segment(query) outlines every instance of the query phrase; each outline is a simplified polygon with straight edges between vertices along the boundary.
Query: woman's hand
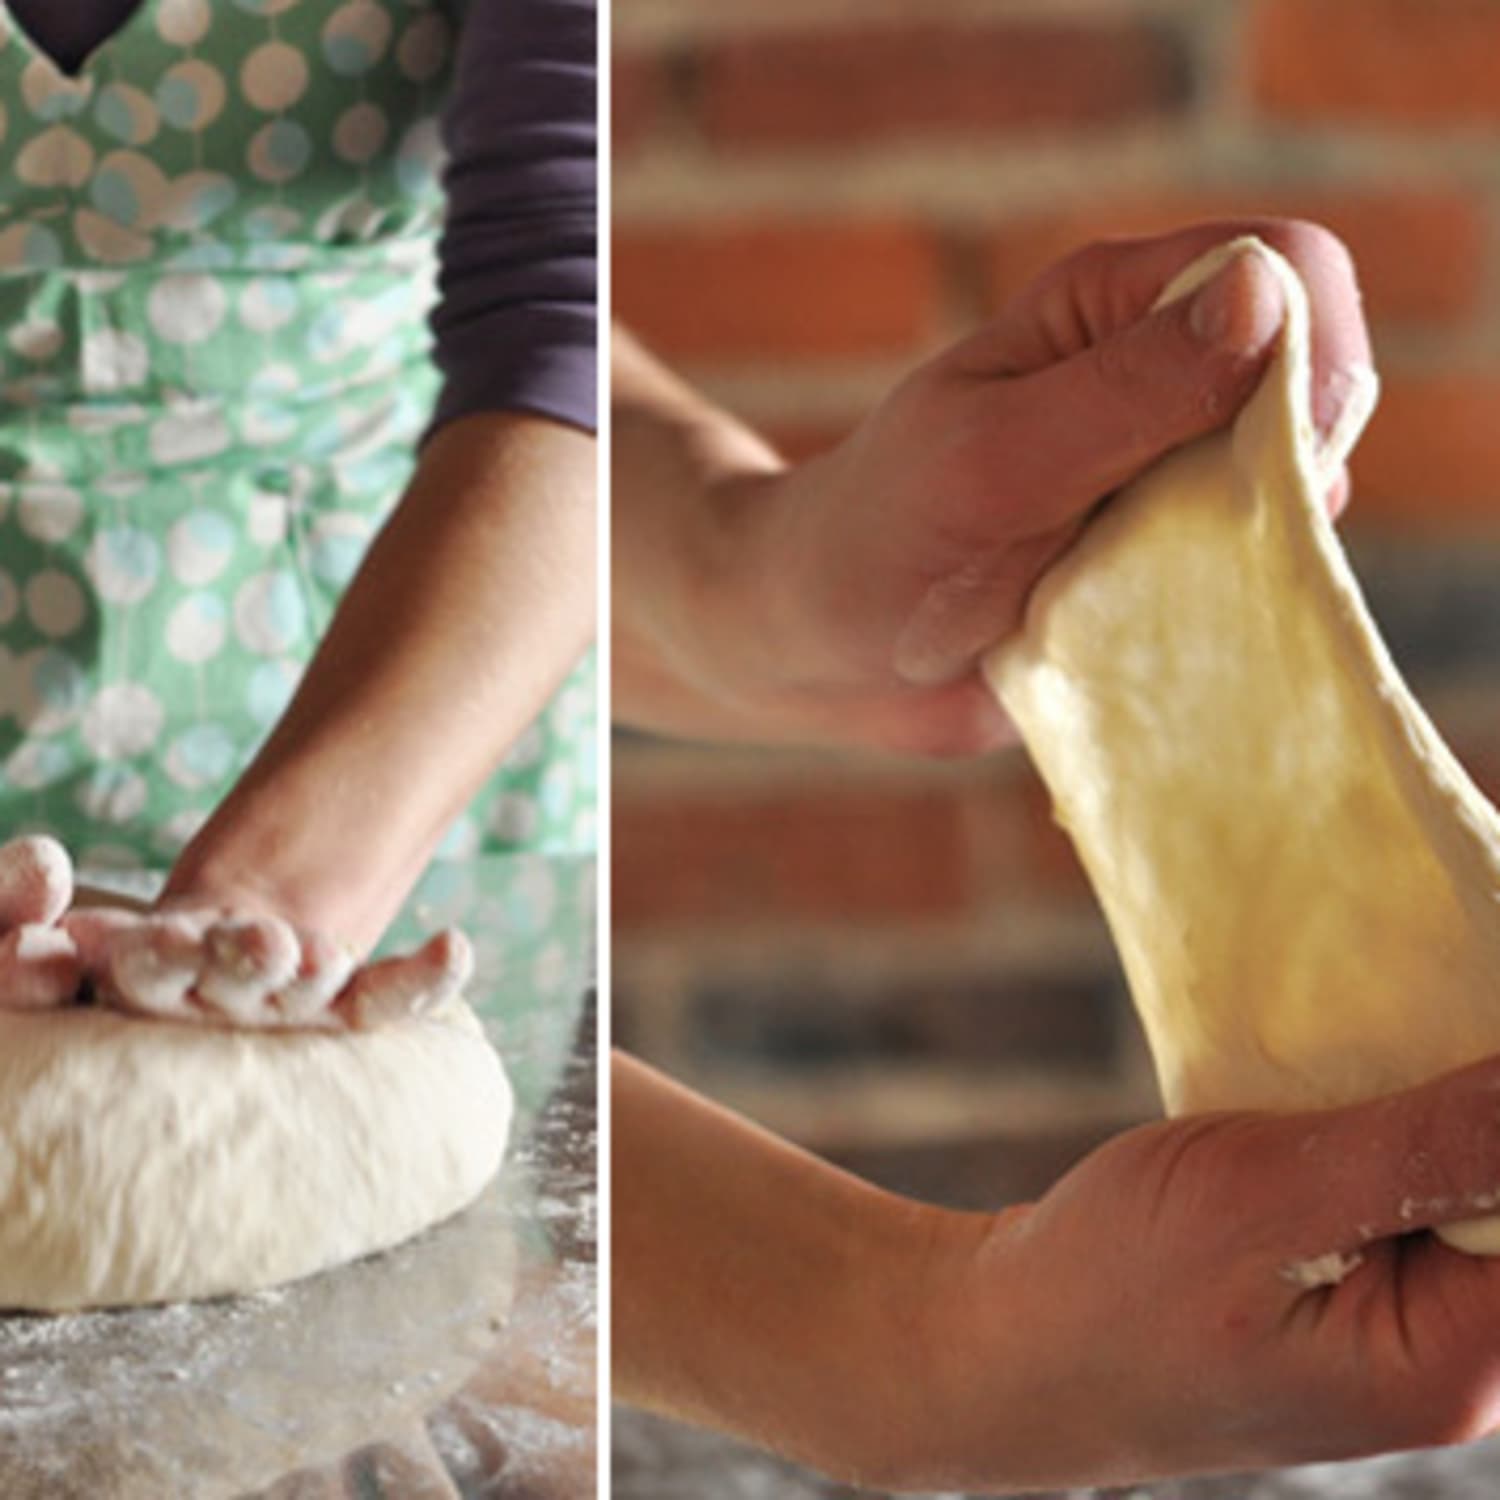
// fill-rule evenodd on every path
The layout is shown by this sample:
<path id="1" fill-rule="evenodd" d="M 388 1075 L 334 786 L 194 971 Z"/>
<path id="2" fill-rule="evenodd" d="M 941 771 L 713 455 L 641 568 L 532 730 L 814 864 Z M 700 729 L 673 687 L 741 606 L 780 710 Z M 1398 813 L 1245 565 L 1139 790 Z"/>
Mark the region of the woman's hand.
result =
<path id="1" fill-rule="evenodd" d="M 917 1419 L 906 1427 L 913 1449 L 883 1476 L 898 1486 L 1044 1489 L 1335 1459 L 1476 1439 L 1500 1427 L 1500 1260 L 1459 1253 L 1423 1230 L 1493 1210 L 1500 1192 L 1500 1064 L 1492 1060 L 1400 1095 L 1339 1111 L 1294 1115 L 1230 1114 L 1183 1119 L 1130 1131 L 1090 1155 L 1036 1204 L 987 1220 L 972 1216 L 952 1227 L 926 1278 L 934 1370 Z"/>
<path id="2" fill-rule="evenodd" d="M 105 892 L 75 889 L 73 866 L 63 846 L 47 836 L 25 836 L 0 845 L 0 1009 L 52 1009 L 76 1002 L 88 983 L 97 1002 L 147 1017 L 247 1028 L 364 1029 L 435 1009 L 461 991 L 473 971 L 472 948 L 458 930 L 442 931 L 416 950 L 357 968 L 354 956 L 323 934 L 298 928 L 270 912 L 178 902 L 155 908 Z"/>
<path id="3" fill-rule="evenodd" d="M 25 836 L 0 845 L 0 1009 L 50 1009 L 72 1004 L 89 984 L 94 1001 L 145 1017 L 251 1029 L 366 1029 L 434 1010 L 462 991 L 473 972 L 473 951 L 466 937 L 455 928 L 439 933 L 417 949 L 358 967 L 354 956 L 325 934 L 296 927 L 270 911 L 177 901 L 153 908 L 104 892 L 75 890 L 72 862 L 60 844 L 45 836 Z"/>
<path id="4" fill-rule="evenodd" d="M 374 947 L 454 821 L 577 662 L 593 634 L 595 535 L 595 440 L 557 422 L 521 414 L 484 412 L 449 423 L 428 440 L 406 493 L 365 557 L 287 711 L 238 782 L 181 854 L 169 876 L 166 893 L 173 905 L 268 913 L 332 936 L 358 954 Z"/>
<path id="5" fill-rule="evenodd" d="M 439 933 L 416 950 L 357 967 L 355 957 L 324 933 L 298 928 L 275 914 L 257 910 L 169 902 L 144 914 L 105 908 L 78 911 L 63 920 L 76 942 L 100 1003 L 148 1018 L 250 1029 L 346 1030 L 370 1028 L 405 1017 L 430 1013 L 461 992 L 473 972 L 473 951 L 466 937 L 455 928 Z"/>
<path id="6" fill-rule="evenodd" d="M 653 727 L 754 739 L 838 743 L 926 753 L 976 753 L 1004 741 L 1011 731 L 976 671 L 977 658 L 1016 627 L 1033 582 L 1068 547 L 1097 505 L 1169 450 L 1226 423 L 1255 388 L 1283 316 L 1279 287 L 1255 258 L 1239 258 L 1189 301 L 1151 312 L 1166 283 L 1211 246 L 1253 232 L 1286 255 L 1308 285 L 1313 314 L 1314 409 L 1329 429 L 1354 383 L 1369 379 L 1370 353 L 1352 266 L 1340 242 L 1317 227 L 1282 220 L 1213 223 L 1162 237 L 1096 244 L 1053 267 L 994 321 L 915 371 L 836 449 L 792 469 L 621 344 L 616 449 L 616 674 L 625 715 Z M 661 498 L 695 481 L 695 503 Z M 682 555 L 673 588 L 672 548 Z"/>
<path id="7" fill-rule="evenodd" d="M 1500 1202 L 1500 1059 L 1492 1059 L 1400 1095 L 1333 1112 L 1201 1116 L 1137 1128 L 1098 1148 L 1035 1203 L 990 1216 L 922 1206 L 859 1181 L 622 1057 L 614 1073 L 614 1369 L 622 1399 L 748 1438 L 874 1490 L 1015 1493 L 1285 1465 L 1470 1440 L 1500 1427 L 1500 1260 L 1463 1255 L 1425 1232 L 1430 1226 L 1491 1213 Z"/>

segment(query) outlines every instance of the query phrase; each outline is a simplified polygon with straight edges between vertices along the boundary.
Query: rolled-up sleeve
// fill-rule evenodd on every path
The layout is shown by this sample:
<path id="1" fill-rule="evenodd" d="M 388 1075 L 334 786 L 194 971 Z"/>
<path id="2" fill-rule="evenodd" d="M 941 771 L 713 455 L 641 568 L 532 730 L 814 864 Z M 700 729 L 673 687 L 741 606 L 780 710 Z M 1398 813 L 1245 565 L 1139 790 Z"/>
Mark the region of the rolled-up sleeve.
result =
<path id="1" fill-rule="evenodd" d="M 445 115 L 448 205 L 441 245 L 440 299 L 432 316 L 436 361 L 445 378 L 430 430 L 472 412 L 507 410 L 531 412 L 593 430 L 597 419 L 597 116 L 595 0 L 470 0 L 460 34 L 452 91 Z"/>

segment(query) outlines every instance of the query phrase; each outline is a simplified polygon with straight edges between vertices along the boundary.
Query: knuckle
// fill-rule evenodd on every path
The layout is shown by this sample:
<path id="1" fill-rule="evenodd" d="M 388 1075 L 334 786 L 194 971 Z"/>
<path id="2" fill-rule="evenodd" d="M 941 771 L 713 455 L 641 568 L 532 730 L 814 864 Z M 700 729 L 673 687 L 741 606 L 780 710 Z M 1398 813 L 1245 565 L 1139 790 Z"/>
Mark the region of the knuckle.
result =
<path id="1" fill-rule="evenodd" d="M 1101 237 L 1086 243 L 1069 254 L 1056 268 L 1061 272 L 1066 273 L 1073 279 L 1096 277 L 1111 269 L 1117 258 L 1121 242 L 1118 238 Z"/>
<path id="2" fill-rule="evenodd" d="M 1090 346 L 1088 356 L 1094 375 L 1101 386 L 1126 397 L 1131 397 L 1141 392 L 1148 379 L 1149 365 L 1136 340 L 1128 337 L 1103 340 Z"/>
<path id="3" fill-rule="evenodd" d="M 1134 242 L 1121 238 L 1101 238 L 1088 242 L 1053 262 L 1033 283 L 1029 300 L 1057 351 L 1072 352 L 1089 346 L 1105 320 L 1111 283 L 1119 268 L 1121 247 Z"/>
<path id="4" fill-rule="evenodd" d="M 1110 241 L 1097 238 L 1068 251 L 1050 263 L 1038 276 L 1036 284 L 1039 288 L 1051 289 L 1070 286 L 1099 274 L 1104 270 L 1109 251 Z"/>

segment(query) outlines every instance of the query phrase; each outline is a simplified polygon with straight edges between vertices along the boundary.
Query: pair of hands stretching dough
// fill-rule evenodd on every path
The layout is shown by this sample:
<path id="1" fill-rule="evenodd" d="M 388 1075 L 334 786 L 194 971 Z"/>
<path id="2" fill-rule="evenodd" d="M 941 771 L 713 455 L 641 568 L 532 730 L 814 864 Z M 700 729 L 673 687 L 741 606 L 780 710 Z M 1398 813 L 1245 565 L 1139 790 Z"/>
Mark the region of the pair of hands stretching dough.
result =
<path id="1" fill-rule="evenodd" d="M 1093 1153 L 1036 1202 L 993 1215 L 950 1213 L 873 1189 L 621 1057 L 614 1084 L 614 1353 L 618 1389 L 643 1405 L 746 1435 L 837 1473 L 888 1488 L 1016 1490 L 1257 1467 L 1464 1440 L 1500 1427 L 1500 1260 L 1459 1255 L 1421 1230 L 1467 1216 L 1500 1185 L 1500 1061 L 1489 1061 L 1387 1099 L 1321 1113 L 1208 1115 L 1133 1129 Z M 1093 247 L 1053 268 L 994 323 L 919 369 L 838 449 L 796 469 L 623 341 L 616 362 L 616 710 L 651 728 L 707 736 L 968 754 L 1012 737 L 976 671 L 977 657 L 1014 628 L 1029 588 L 1109 494 L 1171 448 L 1227 422 L 1255 387 L 1281 321 L 1281 292 L 1254 258 L 1238 258 L 1188 304 L 1149 311 L 1172 276 L 1217 243 L 1253 232 L 1289 258 L 1311 295 L 1314 417 L 1328 431 L 1371 358 L 1351 266 L 1339 243 L 1311 225 L 1243 220 Z"/>

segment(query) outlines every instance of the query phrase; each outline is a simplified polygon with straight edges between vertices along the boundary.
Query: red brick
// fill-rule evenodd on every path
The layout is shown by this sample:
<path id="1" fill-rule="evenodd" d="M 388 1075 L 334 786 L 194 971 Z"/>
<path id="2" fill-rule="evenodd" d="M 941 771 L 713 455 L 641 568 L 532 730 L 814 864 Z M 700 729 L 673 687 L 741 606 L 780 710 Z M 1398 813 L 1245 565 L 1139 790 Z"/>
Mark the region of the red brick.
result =
<path id="1" fill-rule="evenodd" d="M 1354 255 L 1372 321 L 1459 323 L 1474 311 L 1482 294 L 1487 236 L 1483 206 L 1471 196 L 1457 190 L 1392 188 L 1376 192 L 1328 194 L 1253 190 L 1209 195 L 1174 194 L 1109 200 L 1079 210 L 1021 218 L 996 228 L 985 251 L 985 277 L 990 309 L 994 311 L 1048 265 L 1090 241 L 1112 236 L 1162 233 L 1195 222 L 1245 216 L 1297 217 L 1321 223 L 1342 238 Z"/>
<path id="2" fill-rule="evenodd" d="M 618 314 L 664 353 L 690 357 L 853 356 L 901 353 L 921 342 L 938 321 L 941 296 L 939 256 L 935 242 L 915 228 L 893 221 L 659 226 L 617 229 L 613 249 L 615 307 Z"/>
<path id="3" fill-rule="evenodd" d="M 1022 874 L 1028 892 L 1057 897 L 1092 897 L 1092 889 L 1070 837 L 1055 820 L 1050 792 L 1038 777 L 1030 777 L 1022 784 L 1023 808 Z"/>
<path id="4" fill-rule="evenodd" d="M 638 147 L 659 115 L 667 91 L 660 61 L 648 55 L 632 53 L 617 53 L 611 61 L 611 145 L 614 156 L 622 157 Z"/>
<path id="5" fill-rule="evenodd" d="M 705 134 L 719 144 L 778 146 L 828 145 L 862 141 L 1117 125 L 1179 108 L 1189 98 L 1189 71 L 1180 40 L 1163 27 L 1117 21 L 1069 22 L 1019 20 L 1008 24 L 879 26 L 867 22 L 843 30 L 817 29 L 727 40 L 700 59 Z"/>
<path id="6" fill-rule="evenodd" d="M 1455 374 L 1387 379 L 1377 411 L 1353 458 L 1354 504 L 1350 512 L 1350 524 L 1380 523 L 1409 527 L 1442 527 L 1449 524 L 1500 526 L 1500 374 L 1492 372 L 1477 376 Z"/>
<path id="7" fill-rule="evenodd" d="M 1037 773 L 1027 765 L 997 766 L 995 778 L 970 789 L 966 804 L 969 837 L 977 876 L 988 901 L 1054 903 L 1070 908 L 1091 899 L 1089 883 L 1070 840 L 1053 818 L 1050 794 Z M 1019 758 L 1025 754 L 1019 748 L 1012 753 Z"/>
<path id="8" fill-rule="evenodd" d="M 1300 121 L 1358 121 L 1404 127 L 1431 127 L 1500 121 L 1500 7 L 1491 0 L 1260 0 L 1253 15 L 1248 43 L 1253 98 L 1269 114 Z"/>
<path id="9" fill-rule="evenodd" d="M 926 922 L 962 913 L 968 896 L 967 855 L 958 800 L 941 792 L 881 788 L 872 789 L 810 788 L 795 796 L 761 794 L 730 802 L 690 798 L 615 799 L 612 828 L 614 924 L 622 931 L 669 926 L 756 926 L 783 921 Z"/>

